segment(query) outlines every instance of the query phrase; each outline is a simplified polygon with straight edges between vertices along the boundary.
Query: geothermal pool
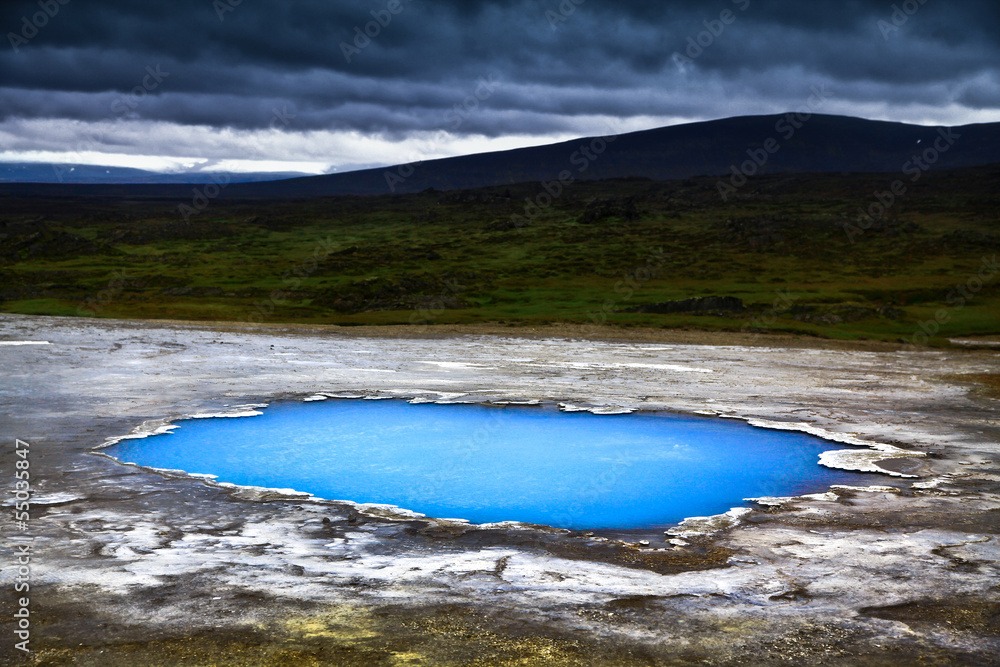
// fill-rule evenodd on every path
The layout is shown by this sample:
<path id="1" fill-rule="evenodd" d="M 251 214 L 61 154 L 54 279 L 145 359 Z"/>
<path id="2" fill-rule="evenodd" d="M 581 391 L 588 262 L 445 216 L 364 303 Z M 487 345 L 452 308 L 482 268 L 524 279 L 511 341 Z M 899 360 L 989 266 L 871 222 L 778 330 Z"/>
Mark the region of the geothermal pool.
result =
<path id="1" fill-rule="evenodd" d="M 797 495 L 826 490 L 831 484 L 856 484 L 872 476 L 828 469 L 817 464 L 820 452 L 844 447 L 806 434 L 753 427 L 740 421 L 662 413 L 607 415 L 561 412 L 552 407 L 416 404 L 399 401 L 332 400 L 325 402 L 273 404 L 255 417 L 190 419 L 177 422 L 174 432 L 120 442 L 103 451 L 121 461 L 147 467 L 216 476 L 218 482 L 303 491 L 325 499 L 393 505 L 432 517 L 465 519 L 475 523 L 518 521 L 575 529 L 637 529 L 667 526 L 687 517 L 717 514 L 745 503 L 744 498 Z"/>

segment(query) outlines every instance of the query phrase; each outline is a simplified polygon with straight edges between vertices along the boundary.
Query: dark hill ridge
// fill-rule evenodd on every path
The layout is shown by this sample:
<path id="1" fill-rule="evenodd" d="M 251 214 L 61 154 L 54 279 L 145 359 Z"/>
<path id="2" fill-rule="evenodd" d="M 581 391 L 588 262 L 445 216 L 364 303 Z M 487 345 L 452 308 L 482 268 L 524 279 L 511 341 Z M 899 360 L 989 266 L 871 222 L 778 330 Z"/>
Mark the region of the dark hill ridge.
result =
<path id="1" fill-rule="evenodd" d="M 643 177 L 655 180 L 683 179 L 697 175 L 725 175 L 751 158 L 747 151 L 759 151 L 772 138 L 778 150 L 769 155 L 758 173 L 901 172 L 912 157 L 932 146 L 939 133 L 939 128 L 816 114 L 803 122 L 793 114 L 769 116 L 750 116 L 668 127 L 616 136 L 601 155 L 594 155 L 602 144 L 587 138 L 551 145 L 427 161 L 410 167 L 406 166 L 288 180 L 239 188 L 259 196 L 297 196 L 351 194 L 415 193 L 429 188 L 449 190 L 554 180 L 565 170 L 580 179 Z M 1000 162 L 1000 123 L 963 126 L 951 129 L 954 143 L 929 166 L 935 169 L 977 166 Z M 593 159 L 584 154 L 591 147 Z"/>
<path id="2" fill-rule="evenodd" d="M 232 183 L 221 189 L 220 197 L 276 199 L 420 192 L 427 189 L 452 190 L 556 180 L 562 174 L 586 180 L 637 177 L 659 180 L 683 179 L 698 175 L 730 175 L 733 166 L 745 165 L 760 174 L 865 172 L 902 173 L 925 151 L 929 151 L 925 167 L 937 170 L 1000 163 L 1000 123 L 968 125 L 949 129 L 826 115 L 794 115 L 748 116 L 666 127 L 620 135 L 608 142 L 601 138 L 585 138 L 551 145 L 433 160 L 417 164 L 259 183 Z M 134 185 L 106 186 L 62 186 L 0 184 L 0 194 L 74 195 L 191 198 L 192 186 Z"/>

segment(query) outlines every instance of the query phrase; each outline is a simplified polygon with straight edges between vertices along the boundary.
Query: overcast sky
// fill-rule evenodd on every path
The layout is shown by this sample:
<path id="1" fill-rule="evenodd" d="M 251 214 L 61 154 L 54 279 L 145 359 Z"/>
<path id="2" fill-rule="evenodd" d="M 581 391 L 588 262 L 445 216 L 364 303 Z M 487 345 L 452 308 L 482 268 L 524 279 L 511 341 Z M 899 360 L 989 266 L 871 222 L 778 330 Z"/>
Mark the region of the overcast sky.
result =
<path id="1" fill-rule="evenodd" d="M 891 2 L 862 0 L 692 0 L 655 2 L 586 0 L 309 0 L 284 2 L 261 0 L 4 0 L 0 5 L 0 28 L 6 36 L 0 50 L 0 159 L 93 163 L 161 169 L 183 168 L 336 171 L 551 142 L 583 135 L 605 134 L 746 114 L 774 113 L 804 108 L 813 87 L 823 87 L 831 96 L 817 111 L 915 123 L 951 125 L 1000 121 L 1000 0 L 897 0 L 895 15 Z"/>

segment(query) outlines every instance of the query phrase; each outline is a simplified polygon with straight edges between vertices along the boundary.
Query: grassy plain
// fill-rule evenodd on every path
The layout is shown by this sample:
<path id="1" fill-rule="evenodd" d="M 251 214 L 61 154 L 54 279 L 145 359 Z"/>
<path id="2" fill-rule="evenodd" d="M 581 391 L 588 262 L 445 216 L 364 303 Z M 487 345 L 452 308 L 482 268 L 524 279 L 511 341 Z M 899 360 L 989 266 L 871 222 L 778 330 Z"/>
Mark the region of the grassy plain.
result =
<path id="1" fill-rule="evenodd" d="M 899 175 L 778 175 L 755 178 L 724 202 L 713 176 L 666 182 L 632 179 L 573 183 L 548 205 L 525 211 L 526 198 L 546 204 L 545 190 L 537 183 L 452 192 L 278 201 L 217 199 L 185 222 L 173 200 L 90 197 L 6 197 L 0 215 L 0 308 L 3 312 L 97 317 L 319 323 L 343 325 L 493 323 L 519 325 L 604 322 L 617 326 L 784 332 L 845 339 L 910 340 L 941 345 L 950 337 L 1000 334 L 1000 272 L 986 268 L 1000 250 L 1000 167 L 927 173 L 865 230 L 858 223 L 860 209 L 868 209 Z M 745 309 L 671 313 L 631 312 L 644 306 L 696 297 L 737 297 Z"/>

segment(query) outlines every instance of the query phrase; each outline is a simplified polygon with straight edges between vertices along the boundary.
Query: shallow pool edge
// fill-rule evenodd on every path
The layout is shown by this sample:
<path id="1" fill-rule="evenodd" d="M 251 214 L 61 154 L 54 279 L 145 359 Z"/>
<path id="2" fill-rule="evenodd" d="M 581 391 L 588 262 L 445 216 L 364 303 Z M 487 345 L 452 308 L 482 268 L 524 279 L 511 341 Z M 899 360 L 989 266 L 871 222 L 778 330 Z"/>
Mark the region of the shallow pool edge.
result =
<path id="1" fill-rule="evenodd" d="M 674 414 L 740 420 L 758 428 L 801 432 L 835 443 L 861 448 L 856 450 L 831 450 L 820 453 L 818 464 L 826 467 L 850 472 L 884 474 L 891 477 L 920 479 L 919 475 L 907 474 L 880 468 L 875 463 L 888 459 L 925 457 L 926 453 L 863 439 L 854 434 L 839 433 L 801 421 L 787 422 L 764 419 L 706 408 L 692 411 L 663 408 L 648 410 L 616 406 L 606 406 L 537 399 L 478 399 L 468 393 L 438 392 L 387 394 L 381 391 L 373 393 L 318 391 L 275 399 L 305 402 L 333 400 L 404 400 L 412 404 L 512 406 L 555 406 L 562 412 L 589 412 L 595 415 L 609 416 L 647 412 L 669 412 Z M 419 520 L 441 527 L 463 527 L 482 530 L 526 530 L 550 533 L 571 534 L 585 531 L 514 521 L 505 521 L 476 524 L 461 518 L 433 517 L 395 505 L 326 498 L 294 489 L 252 486 L 217 481 L 217 475 L 145 466 L 121 460 L 102 451 L 123 441 L 169 433 L 179 426 L 176 422 L 192 419 L 259 417 L 271 403 L 247 403 L 228 406 L 220 412 L 200 412 L 144 421 L 127 434 L 109 437 L 91 449 L 91 453 L 124 465 L 171 478 L 197 480 L 209 486 L 227 491 L 236 499 L 258 502 L 285 500 L 346 507 L 373 519 L 398 522 Z M 754 511 L 754 507 L 738 506 L 718 515 L 686 517 L 664 531 L 668 535 L 700 536 L 713 534 L 739 526 L 745 517 Z M 745 501 L 761 506 L 785 503 L 804 496 L 784 496 L 764 499 L 746 498 Z"/>

